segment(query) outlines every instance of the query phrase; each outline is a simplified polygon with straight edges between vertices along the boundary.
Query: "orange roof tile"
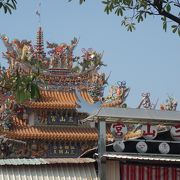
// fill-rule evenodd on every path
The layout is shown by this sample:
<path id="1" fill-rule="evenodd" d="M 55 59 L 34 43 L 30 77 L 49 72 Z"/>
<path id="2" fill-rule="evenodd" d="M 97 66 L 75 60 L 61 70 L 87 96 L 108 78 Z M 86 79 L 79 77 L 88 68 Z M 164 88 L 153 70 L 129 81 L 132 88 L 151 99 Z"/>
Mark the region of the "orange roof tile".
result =
<path id="1" fill-rule="evenodd" d="M 52 126 L 28 126 L 28 123 L 27 125 L 26 121 L 20 119 L 14 116 L 12 119 L 13 125 L 14 125 L 12 129 L 9 131 L 7 131 L 5 132 L 7 138 L 10 138 L 22 140 L 28 139 L 45 140 L 55 140 L 74 141 L 98 141 L 98 132 L 96 128 L 83 127 L 75 126 L 77 127 L 72 127 Z M 108 141 L 113 138 L 112 137 L 112 136 L 108 129 L 107 134 L 107 141 Z M 4 134 L 4 132 L 0 132 Z"/>
<path id="2" fill-rule="evenodd" d="M 98 133 L 96 129 L 95 128 L 77 127 L 17 127 L 12 130 L 7 132 L 6 133 L 6 137 L 11 138 L 22 139 L 20 140 L 27 139 L 31 139 L 48 140 L 75 141 L 97 141 L 98 139 Z"/>
<path id="3" fill-rule="evenodd" d="M 19 127 L 26 127 L 27 126 L 27 122 L 24 120 L 17 118 L 19 117 L 13 116 L 12 118 L 12 122 L 14 126 Z"/>
<path id="4" fill-rule="evenodd" d="M 77 97 L 75 93 L 76 92 L 70 91 L 47 91 L 43 90 L 39 93 L 41 93 L 41 99 L 38 101 L 30 101 L 25 103 L 24 105 L 31 108 L 49 109 L 54 109 L 71 108 L 76 108 L 80 107 L 77 103 Z M 86 90 L 82 91 L 80 92 L 82 93 L 80 93 L 84 100 L 91 104 L 94 102 L 93 100 Z"/>
<path id="5" fill-rule="evenodd" d="M 30 101 L 25 103 L 25 105 L 31 108 L 35 108 L 48 109 L 53 109 L 70 108 L 75 108 L 80 106 L 76 103 L 76 99 L 77 100 L 75 93 L 71 92 L 59 91 L 47 91 L 43 90 L 42 92 L 41 90 L 41 99 L 38 101 Z"/>
<path id="6" fill-rule="evenodd" d="M 92 98 L 87 92 L 88 91 L 81 91 L 80 93 L 83 99 L 89 103 L 89 104 L 93 104 L 94 102 Z"/>
<path id="7" fill-rule="evenodd" d="M 78 102 L 77 97 L 74 91 L 63 91 L 43 90 L 39 93 L 41 93 L 41 99 L 38 101 L 30 101 L 25 103 L 24 105 L 31 108 L 44 109 L 62 109 L 66 108 L 67 109 L 76 108 L 80 107 L 77 102 Z M 82 90 L 81 89 L 80 94 L 85 101 L 90 104 L 93 104 L 94 102 L 93 98 L 91 97 L 87 91 L 88 90 Z M 116 107 L 122 104 L 122 100 L 121 99 L 118 99 L 114 100 L 110 101 L 112 102 L 107 102 L 102 104 L 103 107 Z"/>

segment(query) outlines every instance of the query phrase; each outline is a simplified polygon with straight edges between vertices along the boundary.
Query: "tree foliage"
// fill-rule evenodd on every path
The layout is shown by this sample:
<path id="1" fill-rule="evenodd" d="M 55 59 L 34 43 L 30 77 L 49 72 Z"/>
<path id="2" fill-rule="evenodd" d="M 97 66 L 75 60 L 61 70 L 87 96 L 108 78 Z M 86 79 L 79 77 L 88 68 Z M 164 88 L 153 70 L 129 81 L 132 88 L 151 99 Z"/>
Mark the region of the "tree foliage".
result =
<path id="1" fill-rule="evenodd" d="M 21 103 L 22 103 L 27 100 L 40 98 L 40 94 L 38 84 L 38 78 L 39 74 L 38 73 L 34 73 L 27 75 L 20 74 L 18 71 L 14 72 L 10 72 L 8 68 L 7 70 L 3 67 L 2 69 L 0 66 L 0 88 L 4 90 L 5 92 L 9 92 L 11 94 L 15 97 L 16 102 Z"/>
<path id="2" fill-rule="evenodd" d="M 167 30 L 168 25 L 171 26 L 172 32 L 177 33 L 180 37 L 180 1 L 178 0 L 103 0 L 102 2 L 104 5 L 104 10 L 107 14 L 114 13 L 115 15 L 123 17 L 121 24 L 122 25 L 126 27 L 128 31 L 132 32 L 135 28 L 136 23 L 138 23 L 142 22 L 149 16 L 160 16 L 162 21 L 162 26 L 165 31 Z M 79 3 L 82 4 L 88 0 L 79 0 Z"/>
<path id="3" fill-rule="evenodd" d="M 5 14 L 7 13 L 11 14 L 13 9 L 14 11 L 16 9 L 17 1 L 15 0 L 0 0 L 0 8 L 2 8 L 3 9 Z"/>

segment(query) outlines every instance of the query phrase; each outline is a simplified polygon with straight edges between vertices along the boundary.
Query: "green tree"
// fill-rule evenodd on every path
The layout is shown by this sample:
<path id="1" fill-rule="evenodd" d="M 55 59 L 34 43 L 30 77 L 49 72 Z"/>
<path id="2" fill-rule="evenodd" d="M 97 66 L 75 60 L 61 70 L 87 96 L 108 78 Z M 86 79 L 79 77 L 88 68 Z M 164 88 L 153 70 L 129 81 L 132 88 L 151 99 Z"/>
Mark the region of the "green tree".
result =
<path id="1" fill-rule="evenodd" d="M 5 14 L 8 13 L 10 13 L 11 14 L 13 9 L 14 11 L 16 9 L 17 1 L 15 0 L 0 0 L 0 9 L 3 9 Z"/>
<path id="2" fill-rule="evenodd" d="M 14 96 L 17 103 L 22 103 L 27 100 L 34 99 L 39 99 L 40 97 L 40 93 L 38 85 L 38 83 L 41 81 L 37 78 L 39 77 L 39 73 L 32 73 L 28 75 L 26 74 L 20 74 L 18 71 L 14 72 L 10 72 L 9 69 L 7 70 L 3 67 L 2 69 L 0 66 L 0 88 L 4 90 L 2 91 L 8 92 Z"/>
<path id="3" fill-rule="evenodd" d="M 114 13 L 115 15 L 123 17 L 122 22 L 121 24 L 127 28 L 127 30 L 132 32 L 135 28 L 136 23 L 138 23 L 142 22 L 149 16 L 160 16 L 162 21 L 162 26 L 165 31 L 167 30 L 167 26 L 170 25 L 173 33 L 178 33 L 179 37 L 180 35 L 180 11 L 179 13 L 180 7 L 180 1 L 178 0 L 103 0 L 102 2 L 104 5 L 104 10 L 107 14 Z M 88 0 L 79 0 L 79 3 L 82 4 Z M 68 0 L 71 1 L 73 0 Z"/>
<path id="4" fill-rule="evenodd" d="M 38 85 L 38 78 L 37 80 L 38 75 L 33 73 L 30 75 L 22 75 L 17 72 L 15 78 L 14 76 L 14 80 L 12 84 L 12 90 L 15 96 L 15 98 L 18 103 L 22 103 L 27 100 L 33 99 L 37 99 L 40 98 L 40 93 Z"/>

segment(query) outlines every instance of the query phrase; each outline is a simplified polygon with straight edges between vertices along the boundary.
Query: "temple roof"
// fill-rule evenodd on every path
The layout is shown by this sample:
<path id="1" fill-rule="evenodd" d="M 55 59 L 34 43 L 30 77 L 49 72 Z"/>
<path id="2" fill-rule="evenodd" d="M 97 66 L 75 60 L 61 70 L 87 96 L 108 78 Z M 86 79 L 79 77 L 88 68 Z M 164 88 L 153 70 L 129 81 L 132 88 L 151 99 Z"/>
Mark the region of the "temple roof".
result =
<path id="1" fill-rule="evenodd" d="M 77 96 L 75 91 L 71 90 L 72 91 L 66 91 L 48 90 L 43 90 L 39 93 L 41 93 L 41 99 L 37 101 L 31 101 L 27 102 L 24 104 L 26 107 L 38 109 L 67 109 L 80 108 L 80 103 L 78 103 L 79 100 Z M 83 90 L 79 92 L 84 101 L 88 103 L 88 104 L 92 104 L 96 102 L 93 99 L 86 90 Z M 121 105 L 123 101 L 121 100 L 123 99 L 116 99 L 109 102 L 106 102 L 102 103 L 102 107 L 117 107 Z"/>
<path id="2" fill-rule="evenodd" d="M 6 136 L 9 138 L 14 138 L 23 140 L 26 139 L 47 140 L 51 140 L 72 141 L 97 141 L 98 139 L 98 133 L 96 129 L 95 128 L 77 127 L 49 127 L 45 126 L 47 127 L 17 127 L 10 131 L 6 133 Z"/>
<path id="3" fill-rule="evenodd" d="M 16 117 L 14 117 L 13 120 L 14 125 L 12 129 L 10 131 L 2 132 L 5 133 L 7 138 L 11 138 L 23 140 L 27 139 L 46 140 L 58 140 L 69 141 L 97 141 L 98 139 L 98 132 L 96 128 L 92 128 L 84 126 L 73 126 L 69 127 L 61 126 L 28 126 L 25 122 L 24 120 L 19 119 Z M 107 138 L 111 138 L 111 134 L 109 132 L 107 135 Z"/>
<path id="4" fill-rule="evenodd" d="M 38 101 L 30 101 L 25 103 L 25 107 L 26 106 L 30 108 L 48 109 L 63 109 L 65 108 L 68 109 L 81 107 L 78 104 L 78 99 L 75 93 L 75 91 L 56 91 L 58 90 L 51 91 L 47 91 L 43 90 L 39 93 L 41 93 L 41 99 Z M 87 91 L 83 90 L 85 91 L 81 91 L 80 93 L 82 97 L 87 103 L 91 104 L 94 102 L 90 95 L 89 95 Z"/>

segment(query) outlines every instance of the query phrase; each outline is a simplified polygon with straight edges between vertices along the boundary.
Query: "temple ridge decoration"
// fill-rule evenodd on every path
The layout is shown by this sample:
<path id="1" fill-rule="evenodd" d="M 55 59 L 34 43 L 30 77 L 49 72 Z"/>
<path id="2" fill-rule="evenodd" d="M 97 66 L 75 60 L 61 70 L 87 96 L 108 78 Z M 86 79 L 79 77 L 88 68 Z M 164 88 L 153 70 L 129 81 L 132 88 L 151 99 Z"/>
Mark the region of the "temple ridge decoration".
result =
<path id="1" fill-rule="evenodd" d="M 68 69 L 72 69 L 73 65 L 73 60 L 74 62 L 73 55 L 73 51 L 76 46 L 77 46 L 78 42 L 77 38 L 74 38 L 71 42 L 70 46 L 64 43 L 63 43 L 59 45 L 54 43 L 51 43 L 47 42 L 47 48 L 51 49 L 48 53 L 51 57 L 50 56 L 49 68 L 55 68 Z"/>
<path id="2" fill-rule="evenodd" d="M 160 107 L 161 110 L 176 111 L 176 110 L 178 103 L 175 98 L 174 98 L 170 96 L 168 96 L 168 99 L 167 99 L 165 104 L 161 104 Z"/>
<path id="3" fill-rule="evenodd" d="M 126 82 L 124 81 L 118 81 L 116 84 L 118 85 L 114 85 L 110 87 L 109 91 L 109 95 L 106 97 L 104 97 L 104 102 L 103 106 L 106 107 L 108 107 L 111 102 L 113 101 L 114 106 L 125 108 L 127 107 L 127 104 L 125 102 L 127 97 L 128 97 L 130 90 L 130 88 L 126 86 Z"/>

